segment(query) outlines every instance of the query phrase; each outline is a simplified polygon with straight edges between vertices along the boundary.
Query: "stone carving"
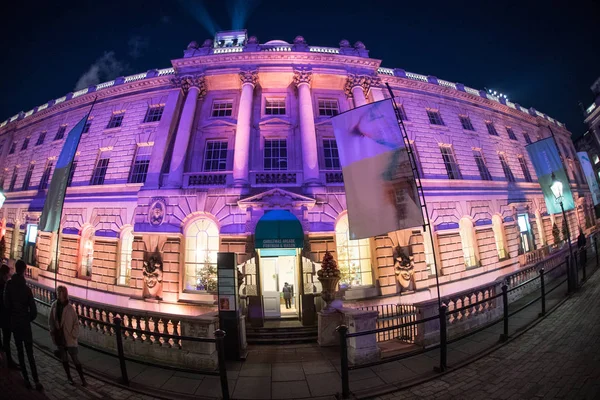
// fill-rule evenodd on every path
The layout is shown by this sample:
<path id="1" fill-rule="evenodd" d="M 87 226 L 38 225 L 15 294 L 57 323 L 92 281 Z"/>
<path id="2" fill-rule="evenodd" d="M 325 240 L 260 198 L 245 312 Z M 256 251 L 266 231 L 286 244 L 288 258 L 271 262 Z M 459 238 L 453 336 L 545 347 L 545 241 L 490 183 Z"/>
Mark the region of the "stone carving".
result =
<path id="1" fill-rule="evenodd" d="M 305 40 L 303 36 L 297 35 L 299 36 L 296 36 L 293 42 L 294 44 L 299 45 L 305 45 L 308 43 Z"/>
<path id="2" fill-rule="evenodd" d="M 247 41 L 247 44 L 257 44 L 259 43 L 257 37 L 255 36 L 250 36 Z"/>
<path id="3" fill-rule="evenodd" d="M 306 69 L 295 69 L 294 72 L 293 83 L 297 86 L 301 84 L 306 83 L 310 85 L 312 77 L 312 73 L 310 70 Z"/>
<path id="4" fill-rule="evenodd" d="M 357 49 L 362 50 L 366 49 L 366 47 L 363 42 L 359 41 L 357 41 L 356 43 L 355 41 L 354 48 Z"/>
<path id="5" fill-rule="evenodd" d="M 202 47 L 204 48 L 208 48 L 212 47 L 213 43 L 214 42 L 210 39 L 207 39 L 203 42 Z"/>
<path id="6" fill-rule="evenodd" d="M 373 76 L 359 75 L 349 74 L 346 83 L 345 88 L 345 92 L 348 98 L 353 96 L 352 89 L 356 87 L 361 87 L 366 97 L 371 87 L 377 87 L 381 86 L 381 80 L 378 76 Z"/>
<path id="7" fill-rule="evenodd" d="M 394 258 L 395 262 L 394 267 L 397 280 L 401 287 L 401 291 L 411 291 L 415 289 L 414 276 L 414 261 L 413 257 L 406 254 L 401 246 L 397 246 L 394 250 Z"/>
<path id="8" fill-rule="evenodd" d="M 148 217 L 151 225 L 156 227 L 161 225 L 164 221 L 166 213 L 166 200 L 163 198 L 153 198 L 150 205 Z"/>
<path id="9" fill-rule="evenodd" d="M 199 97 L 201 98 L 205 96 L 206 92 L 206 88 L 205 79 L 203 74 L 199 74 L 195 75 L 191 75 L 177 76 L 172 79 L 172 83 L 176 86 L 181 88 L 186 94 L 191 87 L 196 87 L 199 91 Z"/>
<path id="10" fill-rule="evenodd" d="M 192 41 L 192 43 L 191 41 L 187 47 L 187 51 L 188 50 L 198 49 L 199 47 L 198 43 L 196 41 Z"/>
<path id="11" fill-rule="evenodd" d="M 347 40 L 346 39 L 342 39 L 339 43 L 340 48 L 350 48 L 350 42 Z"/>
<path id="12" fill-rule="evenodd" d="M 250 84 L 254 86 L 258 83 L 258 75 L 257 71 L 243 71 L 239 73 L 239 74 L 242 85 L 246 84 Z"/>
<path id="13" fill-rule="evenodd" d="M 162 259 L 157 247 L 153 254 L 146 257 L 143 263 L 144 267 L 143 270 L 144 284 L 143 297 L 160 300 L 162 293 L 162 277 L 163 273 L 162 266 Z"/>

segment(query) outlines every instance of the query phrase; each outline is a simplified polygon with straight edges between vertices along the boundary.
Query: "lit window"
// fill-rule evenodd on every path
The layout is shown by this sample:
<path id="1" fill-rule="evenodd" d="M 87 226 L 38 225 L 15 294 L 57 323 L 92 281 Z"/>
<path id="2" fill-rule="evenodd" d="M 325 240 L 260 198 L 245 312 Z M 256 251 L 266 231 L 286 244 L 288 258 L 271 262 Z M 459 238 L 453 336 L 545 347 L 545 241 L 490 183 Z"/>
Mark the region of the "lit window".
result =
<path id="1" fill-rule="evenodd" d="M 515 180 L 514 176 L 511 170 L 509 165 L 505 154 L 501 153 L 499 153 L 499 157 L 503 170 L 505 176 L 507 181 L 510 182 L 514 182 Z"/>
<path id="2" fill-rule="evenodd" d="M 447 173 L 449 179 L 463 179 L 453 151 L 451 147 L 447 146 L 440 146 L 440 150 L 443 158 L 444 163 Z"/>
<path id="3" fill-rule="evenodd" d="M 287 170 L 287 141 L 284 139 L 273 139 L 271 140 L 265 140 L 264 145 L 264 171 L 277 170 Z"/>
<path id="4" fill-rule="evenodd" d="M 286 111 L 285 98 L 274 98 L 270 99 L 268 97 L 265 101 L 265 115 L 285 115 Z"/>
<path id="5" fill-rule="evenodd" d="M 469 268 L 478 267 L 477 250 L 477 244 L 474 226 L 470 219 L 465 217 L 459 221 L 459 235 L 460 233 L 464 262 L 466 267 Z"/>
<path id="6" fill-rule="evenodd" d="M 94 249 L 93 229 L 87 228 L 82 232 L 80 249 L 81 259 L 80 264 L 79 277 L 91 277 L 92 273 Z"/>
<path id="7" fill-rule="evenodd" d="M 15 152 L 16 148 L 17 141 L 13 141 L 9 150 L 9 154 L 13 154 Z"/>
<path id="8" fill-rule="evenodd" d="M 208 172 L 219 171 L 225 171 L 227 167 L 227 157 L 228 141 L 223 141 L 211 140 L 206 142 L 205 152 L 204 157 L 204 171 Z"/>
<path id="9" fill-rule="evenodd" d="M 600 161 L 600 159 L 598 155 L 596 154 L 595 153 L 592 157 L 593 161 L 594 164 L 598 164 Z"/>
<path id="10" fill-rule="evenodd" d="M 527 144 L 532 144 L 532 142 L 528 133 L 527 132 L 523 132 L 523 135 L 525 140 Z"/>
<path id="11" fill-rule="evenodd" d="M 128 285 L 130 278 L 132 257 L 133 245 L 133 239 L 134 239 L 131 228 L 129 228 L 124 230 L 121 236 L 120 251 L 120 259 L 119 278 L 118 285 Z"/>
<path id="12" fill-rule="evenodd" d="M 512 128 L 510 127 L 506 127 L 507 132 L 510 139 L 516 141 L 517 141 L 517 138 Z"/>
<path id="13" fill-rule="evenodd" d="M 16 166 L 13 170 L 13 172 L 9 186 L 8 190 L 11 191 L 13 191 L 16 183 L 18 173 L 18 169 Z"/>
<path id="14" fill-rule="evenodd" d="M 22 145 L 21 150 L 22 151 L 27 149 L 30 139 L 29 137 L 26 137 Z"/>
<path id="15" fill-rule="evenodd" d="M 72 163 L 71 168 L 69 172 L 69 178 L 68 176 L 67 186 L 71 186 L 73 181 L 73 179 L 76 169 L 78 161 L 76 160 L 75 159 Z"/>
<path id="16" fill-rule="evenodd" d="M 335 139 L 323 139 L 323 147 L 325 167 L 326 170 L 340 170 L 340 163 L 338 150 L 337 145 Z"/>
<path id="17" fill-rule="evenodd" d="M 319 99 L 318 104 L 319 116 L 334 116 L 339 114 L 339 108 L 337 100 L 333 99 Z"/>
<path id="18" fill-rule="evenodd" d="M 352 286 L 373 285 L 372 274 L 372 270 L 369 239 L 350 240 L 348 218 L 345 214 L 337 223 L 335 227 L 337 256 L 338 265 L 341 275 L 340 283 L 344 283 Z"/>
<path id="19" fill-rule="evenodd" d="M 48 160 L 45 167 L 43 174 L 40 181 L 39 188 L 41 190 L 43 190 L 47 188 L 51 173 L 52 172 L 53 162 L 52 160 Z"/>
<path id="20" fill-rule="evenodd" d="M 164 110 L 164 106 L 162 105 L 158 105 L 160 106 L 153 105 L 155 106 L 149 106 L 146 113 L 144 120 L 144 124 L 145 123 L 157 122 L 160 121 Z"/>
<path id="21" fill-rule="evenodd" d="M 104 184 L 106 174 L 107 170 L 110 160 L 110 154 L 107 152 L 102 152 L 99 157 L 90 182 L 90 185 L 100 185 Z"/>
<path id="22" fill-rule="evenodd" d="M 144 183 L 146 179 L 148 171 L 151 154 L 153 146 L 138 146 L 132 167 L 130 173 L 129 179 L 129 183 Z"/>
<path id="23" fill-rule="evenodd" d="M 187 228 L 185 234 L 185 281 L 184 285 L 186 290 L 214 292 L 217 290 L 217 254 L 219 250 L 219 233 L 217 225 L 211 219 L 201 218 L 191 223 Z"/>
<path id="24" fill-rule="evenodd" d="M 28 168 L 25 175 L 22 187 L 22 190 L 28 190 L 31 179 L 32 174 L 35 166 L 35 164 L 29 164 Z"/>
<path id="25" fill-rule="evenodd" d="M 523 156 L 521 155 L 522 156 L 518 156 L 519 163 L 526 182 L 532 182 L 532 178 L 525 160 Z"/>
<path id="26" fill-rule="evenodd" d="M 499 136 L 498 132 L 497 132 L 493 122 L 489 121 L 486 121 L 485 123 L 489 134 L 495 136 Z"/>
<path id="27" fill-rule="evenodd" d="M 82 133 L 83 134 L 85 134 L 89 132 L 92 122 L 91 120 L 88 120 L 84 126 Z"/>
<path id="28" fill-rule="evenodd" d="M 508 253 L 506 249 L 506 242 L 505 238 L 504 227 L 502 219 L 499 215 L 494 215 L 492 218 L 492 227 L 494 234 L 495 243 L 499 260 L 503 260 L 508 258 Z"/>
<path id="29" fill-rule="evenodd" d="M 120 112 L 118 113 L 113 113 L 107 125 L 106 129 L 116 128 L 121 127 L 123 120 L 124 116 L 124 112 Z"/>
<path id="30" fill-rule="evenodd" d="M 430 124 L 435 125 L 444 125 L 444 123 L 441 116 L 439 111 L 437 110 L 436 110 L 426 109 Z"/>
<path id="31" fill-rule="evenodd" d="M 481 179 L 484 180 L 491 181 L 492 177 L 486 164 L 481 150 L 475 149 L 473 149 L 473 155 L 475 159 L 480 175 Z"/>
<path id="32" fill-rule="evenodd" d="M 64 138 L 64 135 L 66 131 L 66 125 L 61 125 L 63 126 L 60 126 L 55 136 L 54 140 L 60 140 Z"/>
<path id="33" fill-rule="evenodd" d="M 465 115 L 459 115 L 459 118 L 462 125 L 463 129 L 473 131 L 475 131 L 469 116 Z"/>
<path id="34" fill-rule="evenodd" d="M 233 102 L 229 100 L 221 100 L 217 101 L 214 101 L 212 107 L 212 114 L 211 112 L 212 117 L 224 117 L 231 116 L 232 114 L 232 106 Z"/>
<path id="35" fill-rule="evenodd" d="M 42 131 L 39 136 L 37 141 L 36 142 L 36 146 L 42 145 L 44 143 L 47 131 L 46 133 L 46 131 Z"/>

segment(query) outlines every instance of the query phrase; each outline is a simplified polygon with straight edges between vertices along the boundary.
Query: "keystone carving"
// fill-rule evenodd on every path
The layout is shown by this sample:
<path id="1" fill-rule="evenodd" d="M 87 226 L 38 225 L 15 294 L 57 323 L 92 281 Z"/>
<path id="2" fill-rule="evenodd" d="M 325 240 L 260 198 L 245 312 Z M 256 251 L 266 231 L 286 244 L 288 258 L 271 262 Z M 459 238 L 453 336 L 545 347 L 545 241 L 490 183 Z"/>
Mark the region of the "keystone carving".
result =
<path id="1" fill-rule="evenodd" d="M 172 83 L 177 87 L 179 87 L 183 90 L 186 95 L 191 87 L 195 87 L 199 89 L 199 98 L 205 97 L 206 91 L 206 87 L 205 78 L 203 74 L 193 75 L 177 76 L 172 79 Z"/>

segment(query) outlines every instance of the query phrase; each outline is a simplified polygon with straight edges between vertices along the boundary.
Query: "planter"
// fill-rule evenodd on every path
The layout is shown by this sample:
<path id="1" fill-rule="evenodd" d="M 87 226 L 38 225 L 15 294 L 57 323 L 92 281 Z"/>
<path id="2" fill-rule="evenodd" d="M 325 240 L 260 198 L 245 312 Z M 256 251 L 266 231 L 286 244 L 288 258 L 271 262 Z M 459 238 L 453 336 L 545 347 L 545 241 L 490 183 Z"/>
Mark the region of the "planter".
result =
<path id="1" fill-rule="evenodd" d="M 321 312 L 330 312 L 334 310 L 331 306 L 332 301 L 335 299 L 335 294 L 337 290 L 338 283 L 340 279 L 339 277 L 318 277 L 318 281 L 319 280 L 322 286 L 321 298 L 325 301 L 326 305 Z"/>

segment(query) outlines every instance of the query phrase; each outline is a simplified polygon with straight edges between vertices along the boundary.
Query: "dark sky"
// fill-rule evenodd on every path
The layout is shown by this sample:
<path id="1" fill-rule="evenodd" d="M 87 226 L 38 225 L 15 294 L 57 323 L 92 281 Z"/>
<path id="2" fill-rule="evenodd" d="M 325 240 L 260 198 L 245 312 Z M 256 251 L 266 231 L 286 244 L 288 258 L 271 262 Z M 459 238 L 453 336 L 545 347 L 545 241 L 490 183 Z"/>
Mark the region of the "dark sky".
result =
<path id="1" fill-rule="evenodd" d="M 310 45 L 337 46 L 341 39 L 364 42 L 373 58 L 383 59 L 382 66 L 403 68 L 408 71 L 432 75 L 480 89 L 491 88 L 507 93 L 510 99 L 526 107 L 532 106 L 565 123 L 576 137 L 585 131 L 578 102 L 582 101 L 586 107 L 594 100 L 589 87 L 600 74 L 600 52 L 598 48 L 598 34 L 600 26 L 600 1 L 554 1 L 395 1 L 231 0 L 113 0 L 45 1 L 4 1 L 0 29 L 3 52 L 0 61 L 0 121 L 70 92 L 76 85 L 107 81 L 118 75 L 126 75 L 170 66 L 170 60 L 181 57 L 183 50 L 191 40 L 202 41 L 213 36 L 213 29 L 226 30 L 243 26 L 263 43 L 274 38 L 291 42 L 296 35 L 303 35 Z"/>

